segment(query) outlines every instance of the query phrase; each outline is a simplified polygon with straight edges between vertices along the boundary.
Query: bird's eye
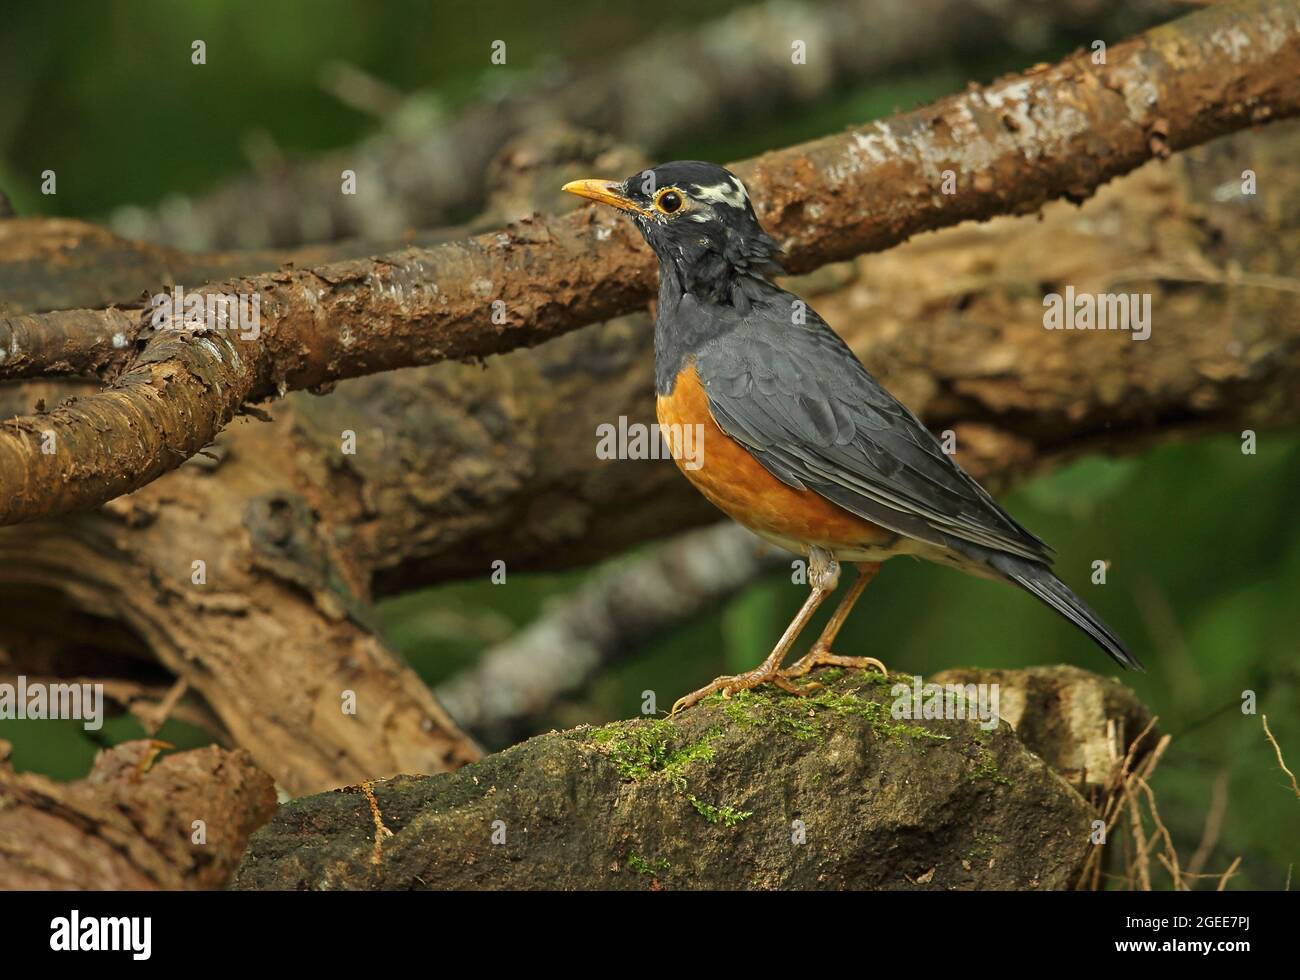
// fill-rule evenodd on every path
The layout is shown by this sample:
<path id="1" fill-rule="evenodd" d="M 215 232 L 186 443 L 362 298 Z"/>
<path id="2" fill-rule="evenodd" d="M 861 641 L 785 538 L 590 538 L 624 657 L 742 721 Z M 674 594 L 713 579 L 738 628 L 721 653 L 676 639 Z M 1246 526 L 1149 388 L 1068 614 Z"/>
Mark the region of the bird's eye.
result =
<path id="1" fill-rule="evenodd" d="M 681 195 L 677 190 L 670 188 L 665 188 L 658 193 L 655 199 L 655 205 L 662 213 L 671 214 L 680 210 L 684 203 Z"/>

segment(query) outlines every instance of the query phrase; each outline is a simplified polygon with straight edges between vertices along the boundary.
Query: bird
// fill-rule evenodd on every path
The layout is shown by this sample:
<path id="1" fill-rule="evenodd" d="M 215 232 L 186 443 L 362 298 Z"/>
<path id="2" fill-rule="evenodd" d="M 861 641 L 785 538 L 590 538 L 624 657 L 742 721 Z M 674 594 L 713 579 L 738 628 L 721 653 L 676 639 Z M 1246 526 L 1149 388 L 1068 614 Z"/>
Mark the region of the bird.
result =
<path id="1" fill-rule="evenodd" d="M 799 695 L 814 685 L 793 683 L 820 665 L 888 671 L 878 658 L 835 654 L 832 644 L 854 605 L 885 559 L 905 554 L 1020 587 L 1076 625 L 1124 669 L 1144 669 L 1111 628 L 1052 571 L 1053 549 L 1010 516 L 960 465 L 918 418 L 873 377 L 836 332 L 808 304 L 773 281 L 782 271 L 780 246 L 761 226 L 744 183 L 725 167 L 701 161 L 674 161 L 620 180 L 586 179 L 567 182 L 562 190 L 627 213 L 658 260 L 659 285 L 654 330 L 656 406 L 660 430 L 670 439 L 686 425 L 704 436 L 687 466 L 681 452 L 672 453 L 681 471 L 714 506 L 762 538 L 807 559 L 809 595 L 766 659 L 753 670 L 720 678 L 675 702 L 673 714 L 716 692 L 727 697 L 766 683 Z M 786 668 L 783 663 L 820 604 L 838 588 L 841 562 L 854 564 L 859 573 L 809 652 Z"/>

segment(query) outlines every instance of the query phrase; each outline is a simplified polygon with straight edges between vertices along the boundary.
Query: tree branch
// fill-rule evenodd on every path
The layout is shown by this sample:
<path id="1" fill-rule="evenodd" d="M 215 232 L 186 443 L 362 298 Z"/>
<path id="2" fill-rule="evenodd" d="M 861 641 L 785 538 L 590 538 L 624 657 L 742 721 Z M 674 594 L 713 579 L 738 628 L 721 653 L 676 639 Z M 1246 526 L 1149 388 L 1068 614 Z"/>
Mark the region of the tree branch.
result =
<path id="1" fill-rule="evenodd" d="M 109 390 L 43 415 L 0 424 L 0 522 L 13 523 L 87 508 L 148 483 L 206 445 L 247 401 L 391 368 L 482 356 L 534 344 L 576 327 L 633 309 L 649 297 L 654 276 L 649 256 L 625 222 L 587 210 L 559 218 L 541 218 L 469 241 L 303 271 L 294 269 L 210 287 L 211 292 L 261 295 L 263 319 L 257 340 L 230 332 L 162 332 L 153 337 Z M 1149 159 L 1249 125 L 1300 112 L 1300 11 L 1290 0 L 1236 0 L 1215 5 L 1111 48 L 1105 65 L 1092 65 L 1086 54 L 944 100 L 923 110 L 739 164 L 766 223 L 786 248 L 794 272 L 902 241 L 914 233 L 972 219 L 1034 210 L 1055 196 L 1081 201 L 1103 183 Z M 0 346 L 10 350 L 15 327 L 0 320 Z M 956 194 L 939 193 L 945 169 L 956 175 Z"/>
<path id="2" fill-rule="evenodd" d="M 15 774 L 7 763 L 7 745 L 0 743 L 0 890 L 86 889 L 90 890 L 173 889 L 212 889 L 224 887 L 242 855 L 250 834 L 269 819 L 276 809 L 276 794 L 271 779 L 255 767 L 246 752 L 207 748 L 164 756 L 155 760 L 165 743 L 143 740 L 123 743 L 99 753 L 88 777 L 65 785 L 34 774 Z"/>
<path id="3" fill-rule="evenodd" d="M 771 111 L 776 106 L 813 106 L 856 81 L 994 44 L 1028 51 L 1049 41 L 1054 31 L 1099 32 L 1103 23 L 1129 34 L 1182 8 L 1164 0 L 1055 0 L 1050 5 L 973 4 L 966 0 L 786 0 L 781 5 L 747 5 L 709 22 L 654 37 L 589 70 L 535 73 L 504 94 L 494 85 L 491 96 L 446 119 L 418 93 L 397 114 L 396 123 L 365 142 L 300 164 L 289 162 L 225 182 L 213 192 L 148 209 L 122 207 L 113 218 L 117 232 L 194 249 L 282 246 L 352 236 L 376 241 L 398 237 L 408 229 L 443 226 L 460 214 L 483 211 L 493 162 L 504 147 L 538 126 L 558 121 L 604 133 L 655 153 L 710 131 L 723 120 L 733 124 Z M 367 184 L 365 195 L 340 195 L 339 174 L 353 168 Z M 808 45 L 809 62 L 797 65 L 791 55 L 796 38 Z M 560 199 L 559 182 L 549 189 L 547 211 Z"/>

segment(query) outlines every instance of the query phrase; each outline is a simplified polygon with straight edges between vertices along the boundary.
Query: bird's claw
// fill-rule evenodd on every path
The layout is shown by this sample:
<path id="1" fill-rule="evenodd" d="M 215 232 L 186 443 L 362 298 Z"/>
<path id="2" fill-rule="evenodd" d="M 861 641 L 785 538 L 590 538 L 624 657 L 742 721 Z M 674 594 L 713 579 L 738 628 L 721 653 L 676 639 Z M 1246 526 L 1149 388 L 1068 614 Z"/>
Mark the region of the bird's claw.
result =
<path id="1" fill-rule="evenodd" d="M 789 667 L 781 671 L 782 676 L 788 680 L 806 675 L 816 666 L 836 666 L 863 670 L 874 669 L 887 675 L 889 671 L 881 661 L 873 657 L 864 657 L 842 656 L 835 654 L 825 647 L 814 646 L 808 653 Z M 815 686 L 810 684 L 800 689 L 800 693 L 808 693 Z"/>
<path id="2" fill-rule="evenodd" d="M 677 699 L 669 713 L 674 716 L 681 710 L 691 707 L 707 696 L 720 692 L 724 698 L 729 699 L 735 694 L 767 683 L 771 683 L 790 693 L 799 694 L 799 688 L 788 680 L 780 670 L 774 669 L 766 671 L 758 670 L 738 675 L 722 676 L 700 689 Z"/>
<path id="3" fill-rule="evenodd" d="M 860 669 L 875 669 L 887 675 L 887 669 L 881 661 L 872 657 L 853 657 L 836 655 L 826 647 L 814 646 L 806 655 L 788 668 L 783 669 L 765 666 L 742 674 L 718 677 L 708 685 L 678 699 L 670 710 L 670 716 L 694 705 L 709 695 L 720 692 L 724 698 L 729 699 L 735 694 L 769 682 L 794 696 L 805 696 L 824 687 L 818 681 L 796 686 L 793 680 L 809 673 L 814 667 L 826 665 Z"/>

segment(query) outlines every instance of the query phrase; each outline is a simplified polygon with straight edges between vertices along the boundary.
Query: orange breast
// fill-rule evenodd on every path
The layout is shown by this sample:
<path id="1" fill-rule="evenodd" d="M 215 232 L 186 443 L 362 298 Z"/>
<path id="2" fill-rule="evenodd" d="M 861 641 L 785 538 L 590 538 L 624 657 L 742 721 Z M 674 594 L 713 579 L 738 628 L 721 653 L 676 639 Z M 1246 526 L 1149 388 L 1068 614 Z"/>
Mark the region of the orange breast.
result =
<path id="1" fill-rule="evenodd" d="M 693 363 L 679 374 L 672 394 L 657 399 L 657 416 L 667 441 L 674 447 L 674 460 L 684 474 L 709 501 L 733 518 L 763 536 L 806 545 L 818 545 L 831 551 L 886 546 L 896 541 L 898 536 L 837 506 L 811 491 L 793 489 L 769 473 L 746 449 L 723 432 L 712 418 L 706 395 Z M 686 443 L 682 435 L 682 426 L 700 426 L 692 429 L 694 442 Z M 691 449 L 697 460 L 684 458 L 683 449 Z"/>

